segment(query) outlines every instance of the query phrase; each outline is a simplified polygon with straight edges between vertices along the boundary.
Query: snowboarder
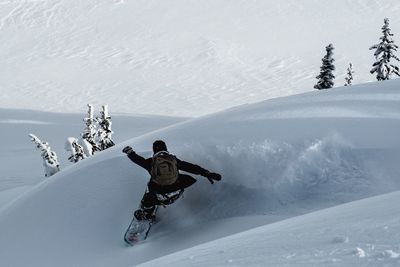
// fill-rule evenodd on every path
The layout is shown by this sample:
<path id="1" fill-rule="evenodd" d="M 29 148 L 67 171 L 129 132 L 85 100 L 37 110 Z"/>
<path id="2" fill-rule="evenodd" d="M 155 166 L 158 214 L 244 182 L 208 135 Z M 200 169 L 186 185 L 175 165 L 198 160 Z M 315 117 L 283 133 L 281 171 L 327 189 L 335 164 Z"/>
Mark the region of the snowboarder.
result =
<path id="1" fill-rule="evenodd" d="M 176 201 L 182 194 L 184 189 L 192 185 L 196 182 L 196 179 L 189 175 L 179 173 L 179 170 L 206 177 L 212 185 L 216 181 L 221 181 L 221 174 L 211 172 L 197 165 L 184 161 L 180 160 L 175 156 L 169 153 L 165 142 L 161 140 L 158 140 L 153 143 L 153 157 L 146 159 L 139 155 L 129 146 L 125 147 L 123 151 L 133 162 L 147 170 L 150 174 L 151 178 L 147 185 L 147 189 L 141 201 L 141 204 L 139 209 L 135 211 L 134 216 L 138 221 L 145 220 L 153 221 L 154 219 L 157 206 L 162 205 L 169 205 Z"/>

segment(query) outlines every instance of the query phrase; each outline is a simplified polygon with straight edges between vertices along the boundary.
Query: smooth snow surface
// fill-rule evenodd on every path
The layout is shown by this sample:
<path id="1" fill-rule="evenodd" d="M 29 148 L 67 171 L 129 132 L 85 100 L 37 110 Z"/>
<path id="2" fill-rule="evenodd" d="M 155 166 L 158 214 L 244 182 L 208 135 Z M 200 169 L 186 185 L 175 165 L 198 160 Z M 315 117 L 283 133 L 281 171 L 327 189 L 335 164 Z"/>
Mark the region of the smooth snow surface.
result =
<path id="1" fill-rule="evenodd" d="M 246 105 L 196 119 L 190 120 L 131 139 L 68 168 L 41 183 L 15 201 L 4 207 L 0 214 L 0 259 L 10 266 L 133 266 L 143 263 L 152 266 L 181 264 L 179 266 L 225 266 L 274 266 L 297 265 L 308 266 L 330 264 L 340 266 L 387 266 L 399 264 L 399 249 L 398 193 L 339 206 L 343 203 L 400 190 L 400 140 L 398 136 L 400 128 L 400 80 L 395 80 L 303 94 Z M 213 185 L 203 178 L 185 192 L 184 198 L 166 209 L 160 208 L 157 223 L 146 241 L 135 247 L 126 247 L 122 240 L 123 234 L 142 196 L 148 177 L 146 171 L 133 164 L 121 151 L 125 145 L 131 145 L 140 155 L 149 156 L 152 142 L 160 138 L 166 141 L 170 151 L 181 158 L 222 174 L 224 180 Z M 152 262 L 147 262 L 172 253 L 178 254 Z M 303 214 L 333 206 L 337 207 L 303 215 Z M 35 121 L 46 121 L 39 116 Z M 112 125 L 117 132 L 117 122 Z"/>
<path id="2" fill-rule="evenodd" d="M 336 86 L 343 86 L 347 65 L 353 63 L 355 73 L 354 84 L 376 80 L 369 72 L 374 61 L 373 52 L 367 49 L 379 41 L 384 18 L 389 17 L 395 42 L 400 42 L 400 2 L 396 0 L 235 0 L 174 0 L 170 1 L 136 0 L 132 1 L 116 0 L 103 1 L 95 0 L 78 1 L 74 0 L 8 0 L 0 2 L 0 57 L 2 78 L 0 82 L 0 107 L 32 109 L 44 111 L 67 112 L 79 112 L 88 102 L 96 105 L 109 104 L 112 112 L 119 112 L 184 116 L 199 116 L 241 104 L 313 90 L 326 45 L 331 43 L 335 46 Z"/>

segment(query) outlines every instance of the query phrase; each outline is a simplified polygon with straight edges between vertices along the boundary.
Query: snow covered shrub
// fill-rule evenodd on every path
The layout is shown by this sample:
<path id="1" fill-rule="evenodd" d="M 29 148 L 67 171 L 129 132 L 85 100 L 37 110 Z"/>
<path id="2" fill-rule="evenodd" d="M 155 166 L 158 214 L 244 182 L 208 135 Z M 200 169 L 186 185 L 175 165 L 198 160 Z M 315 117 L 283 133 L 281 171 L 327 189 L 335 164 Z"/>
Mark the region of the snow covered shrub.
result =
<path id="1" fill-rule="evenodd" d="M 345 82 L 344 86 L 350 86 L 352 85 L 353 77 L 354 72 L 353 69 L 352 63 L 350 63 L 348 68 L 347 69 L 347 73 L 345 78 Z"/>
<path id="2" fill-rule="evenodd" d="M 87 147 L 88 155 L 88 156 L 92 155 L 96 152 L 101 150 L 97 142 L 96 143 L 97 132 L 96 121 L 93 116 L 93 106 L 90 104 L 88 104 L 88 115 L 84 120 L 86 126 L 82 134 L 81 133 L 82 138 L 86 141 L 83 145 Z"/>
<path id="3" fill-rule="evenodd" d="M 35 143 L 37 147 L 37 148 L 41 150 L 41 155 L 43 159 L 43 163 L 45 170 L 45 176 L 48 177 L 53 175 L 59 171 L 60 171 L 59 163 L 57 157 L 56 153 L 52 151 L 48 143 L 42 141 L 37 137 L 33 134 L 29 134 L 30 138 L 31 136 L 31 141 Z"/>
<path id="4" fill-rule="evenodd" d="M 320 89 L 318 90 L 332 88 L 334 84 L 334 80 L 335 76 L 334 76 L 333 72 L 335 69 L 333 56 L 333 52 L 334 48 L 332 44 L 329 44 L 326 48 L 326 54 L 322 60 L 322 65 L 320 68 L 320 74 L 316 77 L 318 80 L 317 84 L 313 87 L 316 89 Z"/>
<path id="5" fill-rule="evenodd" d="M 108 109 L 108 105 L 104 105 L 102 106 L 102 110 L 100 113 L 100 117 L 96 118 L 99 125 L 98 130 L 98 135 L 99 143 L 101 150 L 104 150 L 115 145 L 113 141 L 111 135 L 112 137 L 113 132 L 111 128 L 112 122 L 111 123 L 111 118 L 109 115 Z"/>
<path id="6" fill-rule="evenodd" d="M 372 74 L 376 73 L 376 77 L 378 81 L 385 80 L 389 80 L 393 73 L 400 77 L 400 72 L 399 67 L 390 63 L 392 58 L 393 59 L 400 61 L 398 57 L 394 53 L 397 51 L 398 47 L 394 42 L 392 38 L 393 34 L 392 35 L 391 30 L 389 27 L 389 18 L 384 18 L 384 24 L 382 28 L 383 36 L 379 39 L 382 41 L 378 44 L 373 45 L 370 49 L 371 50 L 375 49 L 374 55 L 376 59 L 370 72 Z"/>
<path id="7" fill-rule="evenodd" d="M 84 151 L 82 146 L 79 144 L 77 139 L 73 137 L 68 137 L 65 146 L 66 151 L 70 152 L 71 154 L 71 156 L 67 159 L 71 162 L 75 163 L 81 160 L 86 158 L 86 155 Z"/>

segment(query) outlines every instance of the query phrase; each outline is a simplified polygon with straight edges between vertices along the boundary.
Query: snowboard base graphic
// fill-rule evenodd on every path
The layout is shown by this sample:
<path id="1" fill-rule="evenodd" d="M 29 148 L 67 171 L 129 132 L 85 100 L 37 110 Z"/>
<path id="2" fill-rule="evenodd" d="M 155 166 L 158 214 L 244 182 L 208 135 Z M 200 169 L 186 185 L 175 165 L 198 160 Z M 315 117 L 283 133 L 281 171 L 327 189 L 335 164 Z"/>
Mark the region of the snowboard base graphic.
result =
<path id="1" fill-rule="evenodd" d="M 132 246 L 136 244 L 141 241 L 145 240 L 147 237 L 153 223 L 152 221 L 147 220 L 143 220 L 139 221 L 134 217 L 131 222 L 124 236 L 124 240 L 128 245 Z"/>

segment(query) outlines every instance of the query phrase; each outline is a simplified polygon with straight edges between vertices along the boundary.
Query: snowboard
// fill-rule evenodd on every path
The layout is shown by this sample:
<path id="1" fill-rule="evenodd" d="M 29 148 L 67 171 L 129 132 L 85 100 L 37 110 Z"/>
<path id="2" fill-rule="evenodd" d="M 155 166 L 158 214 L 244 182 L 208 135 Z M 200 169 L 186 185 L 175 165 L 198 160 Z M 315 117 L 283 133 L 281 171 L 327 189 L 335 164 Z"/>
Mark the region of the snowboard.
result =
<path id="1" fill-rule="evenodd" d="M 149 220 L 137 220 L 134 215 L 130 224 L 124 235 L 124 240 L 128 245 L 133 246 L 138 243 L 145 240 L 149 233 L 151 228 L 155 221 L 155 219 Z M 171 204 L 183 194 L 184 190 L 182 188 L 181 190 L 161 195 L 162 194 L 157 194 L 157 198 L 160 203 L 161 204 L 156 206 L 153 212 L 153 218 L 155 218 L 158 209 L 161 205 L 164 207 L 167 205 Z"/>
<path id="2" fill-rule="evenodd" d="M 124 240 L 128 245 L 133 246 L 139 242 L 140 242 L 146 239 L 154 222 L 154 220 L 137 220 L 135 216 L 133 216 L 133 218 L 126 231 L 124 236 Z M 155 217 L 158 207 L 157 205 L 153 214 Z"/>
<path id="3" fill-rule="evenodd" d="M 132 246 L 136 244 L 141 241 L 145 240 L 147 237 L 152 226 L 153 222 L 148 220 L 143 220 L 139 221 L 134 217 L 125 233 L 124 237 L 124 241 L 129 245 Z"/>

